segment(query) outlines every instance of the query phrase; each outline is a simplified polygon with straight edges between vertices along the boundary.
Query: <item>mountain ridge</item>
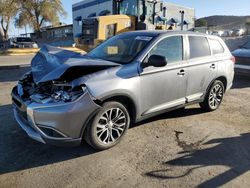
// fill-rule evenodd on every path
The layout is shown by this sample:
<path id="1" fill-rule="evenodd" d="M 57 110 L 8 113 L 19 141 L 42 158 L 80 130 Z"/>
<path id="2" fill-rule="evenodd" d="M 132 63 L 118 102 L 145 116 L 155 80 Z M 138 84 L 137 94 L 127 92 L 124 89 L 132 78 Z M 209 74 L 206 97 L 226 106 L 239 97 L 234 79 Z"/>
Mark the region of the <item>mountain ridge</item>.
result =
<path id="1" fill-rule="evenodd" d="M 221 30 L 230 29 L 239 29 L 244 28 L 247 26 L 245 25 L 248 20 L 249 20 L 250 23 L 250 15 L 245 16 L 223 15 L 212 15 L 214 16 L 210 16 L 197 19 L 199 20 L 203 19 L 206 20 L 208 27 L 216 29 L 223 29 Z"/>

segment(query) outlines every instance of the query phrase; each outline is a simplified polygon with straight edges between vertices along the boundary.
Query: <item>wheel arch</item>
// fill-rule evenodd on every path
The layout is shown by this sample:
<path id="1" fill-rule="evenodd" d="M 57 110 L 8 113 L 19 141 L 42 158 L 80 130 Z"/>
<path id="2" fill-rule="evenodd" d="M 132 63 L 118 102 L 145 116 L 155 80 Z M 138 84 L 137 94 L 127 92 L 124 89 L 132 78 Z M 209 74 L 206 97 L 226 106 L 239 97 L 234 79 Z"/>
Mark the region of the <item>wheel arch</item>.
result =
<path id="1" fill-rule="evenodd" d="M 227 80 L 225 76 L 221 76 L 217 78 L 213 81 L 217 80 L 221 81 L 223 83 L 224 89 L 224 94 L 226 92 L 227 86 Z"/>
<path id="2" fill-rule="evenodd" d="M 208 87 L 207 88 L 206 93 L 207 93 L 215 81 L 218 80 L 222 82 L 224 87 L 224 93 L 226 91 L 227 85 L 227 80 L 225 76 L 220 76 L 212 80 Z"/>
<path id="3" fill-rule="evenodd" d="M 110 101 L 114 101 L 119 102 L 125 106 L 129 113 L 131 121 L 133 124 L 136 120 L 136 115 L 137 111 L 136 104 L 132 98 L 130 96 L 122 94 L 116 94 L 118 95 L 113 95 L 105 97 L 103 100 L 99 101 L 99 102 L 101 106 L 105 103 Z"/>

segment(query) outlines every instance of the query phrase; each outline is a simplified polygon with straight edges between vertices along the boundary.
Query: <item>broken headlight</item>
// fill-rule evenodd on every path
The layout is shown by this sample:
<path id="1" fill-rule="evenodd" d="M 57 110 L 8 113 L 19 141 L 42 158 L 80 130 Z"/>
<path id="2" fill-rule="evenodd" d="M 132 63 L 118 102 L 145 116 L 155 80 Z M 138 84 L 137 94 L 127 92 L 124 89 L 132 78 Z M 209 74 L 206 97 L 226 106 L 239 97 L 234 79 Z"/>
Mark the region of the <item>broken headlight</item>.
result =
<path id="1" fill-rule="evenodd" d="M 65 91 L 63 90 L 57 91 L 51 95 L 51 99 L 52 98 L 54 102 L 70 102 L 74 101 L 79 98 L 79 97 L 85 93 L 86 93 L 87 89 L 86 86 L 81 86 L 83 87 L 80 87 L 71 91 Z"/>

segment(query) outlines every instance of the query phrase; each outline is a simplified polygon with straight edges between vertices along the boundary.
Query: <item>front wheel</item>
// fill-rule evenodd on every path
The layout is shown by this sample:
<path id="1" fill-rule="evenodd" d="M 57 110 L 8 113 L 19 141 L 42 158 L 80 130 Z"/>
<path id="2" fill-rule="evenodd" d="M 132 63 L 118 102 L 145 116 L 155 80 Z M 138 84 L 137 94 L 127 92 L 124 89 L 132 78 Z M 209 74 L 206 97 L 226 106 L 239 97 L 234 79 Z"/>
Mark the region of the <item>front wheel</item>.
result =
<path id="1" fill-rule="evenodd" d="M 100 150 L 104 150 L 112 147 L 118 143 L 124 135 L 126 132 L 129 126 L 130 122 L 130 117 L 128 112 L 125 106 L 122 104 L 118 102 L 108 102 L 103 105 L 103 106 L 101 110 L 97 113 L 92 122 L 90 126 L 88 126 L 86 131 L 85 134 L 85 140 L 94 148 Z"/>
<path id="2" fill-rule="evenodd" d="M 213 111 L 218 109 L 223 99 L 224 93 L 224 86 L 222 82 L 218 80 L 216 80 L 209 89 L 204 101 L 201 103 L 200 104 L 201 108 L 205 110 L 206 111 Z"/>

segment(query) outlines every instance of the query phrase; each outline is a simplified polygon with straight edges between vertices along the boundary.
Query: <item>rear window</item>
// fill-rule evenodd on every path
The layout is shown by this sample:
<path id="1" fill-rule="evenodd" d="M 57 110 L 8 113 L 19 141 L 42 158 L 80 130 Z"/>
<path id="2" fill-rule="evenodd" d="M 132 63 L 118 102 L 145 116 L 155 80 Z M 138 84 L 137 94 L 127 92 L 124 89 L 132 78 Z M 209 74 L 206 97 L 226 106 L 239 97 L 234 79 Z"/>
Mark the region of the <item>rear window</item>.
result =
<path id="1" fill-rule="evenodd" d="M 224 53 L 224 48 L 218 40 L 214 39 L 209 39 L 212 51 L 213 54 L 219 54 Z"/>
<path id="2" fill-rule="evenodd" d="M 198 36 L 189 36 L 190 50 L 190 59 L 195 58 L 203 57 L 208 56 L 212 55 L 211 54 L 209 45 L 208 41 L 206 37 Z"/>

